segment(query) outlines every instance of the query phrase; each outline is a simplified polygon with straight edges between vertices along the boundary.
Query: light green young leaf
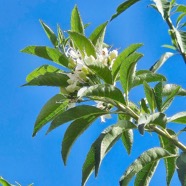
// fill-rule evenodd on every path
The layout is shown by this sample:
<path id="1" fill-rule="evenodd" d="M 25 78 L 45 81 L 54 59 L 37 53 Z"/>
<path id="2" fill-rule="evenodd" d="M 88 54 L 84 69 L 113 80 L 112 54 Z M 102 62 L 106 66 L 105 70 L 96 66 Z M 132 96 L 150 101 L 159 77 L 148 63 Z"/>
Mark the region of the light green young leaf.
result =
<path id="1" fill-rule="evenodd" d="M 62 45 L 64 43 L 65 39 L 65 37 L 62 30 L 59 25 L 57 25 L 57 29 L 58 35 L 59 44 Z"/>
<path id="2" fill-rule="evenodd" d="M 149 186 L 149 184 L 151 180 L 158 165 L 159 161 L 153 161 L 153 162 L 148 164 L 141 169 L 142 170 L 137 173 L 135 181 L 134 186 Z"/>
<path id="3" fill-rule="evenodd" d="M 11 184 L 6 181 L 6 180 L 1 177 L 0 178 L 0 184 L 2 184 L 2 186 L 13 186 Z"/>
<path id="4" fill-rule="evenodd" d="M 156 104 L 158 111 L 161 112 L 162 104 L 162 98 L 163 86 L 162 82 L 159 82 L 154 88 L 154 92 L 155 96 Z"/>
<path id="5" fill-rule="evenodd" d="M 181 86 L 174 84 L 166 84 L 163 86 L 163 90 L 162 95 L 164 96 L 168 96 L 173 92 L 179 87 Z M 186 90 L 182 88 L 180 88 L 176 94 L 176 96 L 186 96 Z"/>
<path id="6" fill-rule="evenodd" d="M 40 22 L 47 36 L 55 48 L 58 44 L 58 42 L 57 37 L 50 27 L 47 25 L 41 20 L 40 21 Z"/>
<path id="7" fill-rule="evenodd" d="M 134 124 L 128 121 L 124 120 L 120 120 L 118 123 L 107 128 L 103 131 L 97 140 L 93 143 L 85 161 L 83 166 L 82 175 L 83 173 L 82 180 L 82 186 L 84 186 L 86 183 L 90 175 L 93 171 L 95 168 L 95 175 L 97 176 L 100 165 L 103 159 L 112 147 L 116 142 L 120 138 L 123 131 L 137 127 Z"/>
<path id="8" fill-rule="evenodd" d="M 110 20 L 111 21 L 114 19 L 126 10 L 131 6 L 137 2 L 141 0 L 128 0 L 124 2 L 118 6 L 116 11 L 118 11 L 113 15 L 112 16 Z"/>
<path id="9" fill-rule="evenodd" d="M 165 63 L 168 59 L 174 55 L 174 53 L 168 52 L 166 52 L 166 53 L 162 55 L 160 59 L 157 61 L 156 62 L 150 69 L 150 71 L 155 72 Z"/>
<path id="10" fill-rule="evenodd" d="M 71 18 L 71 30 L 73 31 L 81 34 L 84 35 L 84 26 L 82 20 L 80 16 L 80 14 L 78 10 L 78 8 L 76 5 L 72 11 Z"/>
<path id="11" fill-rule="evenodd" d="M 83 57 L 86 56 L 84 55 L 90 56 L 92 55 L 95 59 L 96 57 L 96 51 L 94 47 L 94 46 L 90 40 L 83 35 L 79 33 L 70 31 L 68 31 L 68 35 L 69 34 L 71 39 L 74 43 L 75 45 L 78 49 Z"/>
<path id="12" fill-rule="evenodd" d="M 103 115 L 108 114 L 108 112 L 104 110 L 102 110 L 93 106 L 85 105 L 81 105 L 79 106 L 78 106 L 71 108 L 66 111 L 62 113 L 52 121 L 52 122 L 49 129 L 48 128 L 47 134 L 53 130 L 54 129 L 65 123 L 82 118 L 87 117 L 93 115 L 99 115 L 97 114 Z"/>
<path id="13" fill-rule="evenodd" d="M 176 157 L 174 157 L 170 158 L 164 159 L 164 161 L 166 169 L 166 176 L 167 186 L 169 186 L 174 173 L 176 168 Z M 170 143 L 170 140 L 164 137 L 159 135 L 159 136 L 161 147 L 165 149 L 172 154 L 173 154 L 177 155 L 178 153 L 178 148 L 172 143 Z M 167 131 L 170 135 L 176 139 L 176 135 L 175 132 L 169 129 L 167 129 Z"/>
<path id="14" fill-rule="evenodd" d="M 53 97 L 44 105 L 39 114 L 36 120 L 33 133 L 33 136 L 35 136 L 38 131 L 46 124 L 50 121 L 57 117 L 58 115 L 62 113 L 67 109 L 69 102 L 63 95 L 59 94 L 58 94 Z"/>
<path id="15" fill-rule="evenodd" d="M 173 122 L 182 124 L 186 124 L 186 112 L 180 112 L 176 114 L 169 118 L 168 117 L 168 122 Z"/>
<path id="16" fill-rule="evenodd" d="M 120 182 L 120 186 L 124 186 L 128 185 L 133 176 L 134 176 L 146 166 L 157 161 L 162 158 L 167 158 L 175 156 L 175 155 L 170 154 L 169 152 L 164 149 L 160 147 L 156 147 L 151 149 L 150 149 L 142 153 L 129 167 L 125 172 L 123 176 L 121 177 Z"/>
<path id="17" fill-rule="evenodd" d="M 162 47 L 174 50 L 177 50 L 175 46 L 174 48 L 174 46 L 165 44 L 166 45 L 162 45 Z"/>
<path id="18" fill-rule="evenodd" d="M 78 137 L 90 126 L 100 115 L 94 115 L 90 116 L 78 119 L 72 122 L 70 126 L 67 129 L 64 136 L 62 143 L 62 152 L 61 152 L 64 164 L 66 165 L 67 159 L 73 144 L 74 144 Z"/>
<path id="19" fill-rule="evenodd" d="M 184 5 L 178 5 L 176 11 L 177 12 L 185 12 L 186 14 L 186 6 Z"/>
<path id="20" fill-rule="evenodd" d="M 22 52 L 38 56 L 39 57 L 41 57 L 54 62 L 58 64 L 63 66 L 68 67 L 69 61 L 69 59 L 63 54 L 56 49 L 51 48 L 44 46 L 29 46 L 20 51 Z"/>
<path id="21" fill-rule="evenodd" d="M 122 62 L 126 60 L 125 59 L 133 53 L 139 48 L 144 45 L 140 43 L 136 44 L 133 44 L 128 47 L 119 54 L 117 58 L 116 58 L 112 67 L 113 80 L 115 81 L 116 79 L 121 66 Z"/>

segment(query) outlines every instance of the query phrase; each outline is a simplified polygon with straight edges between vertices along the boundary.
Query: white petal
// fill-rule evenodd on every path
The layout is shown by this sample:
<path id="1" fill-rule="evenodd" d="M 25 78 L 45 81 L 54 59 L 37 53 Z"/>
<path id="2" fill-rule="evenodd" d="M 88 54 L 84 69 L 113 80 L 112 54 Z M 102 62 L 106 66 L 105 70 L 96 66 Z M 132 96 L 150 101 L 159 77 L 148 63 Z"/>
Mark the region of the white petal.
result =
<path id="1" fill-rule="evenodd" d="M 77 95 L 78 97 L 82 97 L 82 95 L 87 89 L 87 87 L 83 87 L 78 91 Z"/>

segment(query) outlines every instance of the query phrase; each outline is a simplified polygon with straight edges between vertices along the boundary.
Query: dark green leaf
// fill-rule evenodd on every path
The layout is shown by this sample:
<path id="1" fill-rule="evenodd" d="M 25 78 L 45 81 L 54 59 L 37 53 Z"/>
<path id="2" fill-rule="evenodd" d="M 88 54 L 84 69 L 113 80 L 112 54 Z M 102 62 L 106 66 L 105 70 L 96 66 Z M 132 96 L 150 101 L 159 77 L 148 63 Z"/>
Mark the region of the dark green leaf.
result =
<path id="1" fill-rule="evenodd" d="M 76 5 L 72 11 L 71 18 L 71 30 L 84 35 L 84 26 L 82 20 L 80 16 L 80 14 L 78 10 L 78 8 Z"/>
<path id="2" fill-rule="evenodd" d="M 47 25 L 41 20 L 40 21 L 40 22 L 47 36 L 51 42 L 54 46 L 55 48 L 58 44 L 58 42 L 57 37 L 50 27 Z"/>
<path id="3" fill-rule="evenodd" d="M 169 118 L 168 117 L 168 122 L 173 122 L 182 124 L 186 124 L 186 112 L 180 112 L 176 114 Z"/>
<path id="4" fill-rule="evenodd" d="M 142 99 L 140 102 L 141 112 L 143 113 L 150 114 L 150 111 L 148 107 L 145 99 Z"/>
<path id="5" fill-rule="evenodd" d="M 89 116 L 94 115 L 102 114 L 103 115 L 108 114 L 108 112 L 104 110 L 102 110 L 93 106 L 85 105 L 82 105 L 78 106 L 71 108 L 66 111 L 62 113 L 52 121 L 52 122 L 49 129 L 48 129 L 47 133 L 51 132 L 54 129 L 58 127 L 63 124 L 73 120 L 75 120 Z"/>
<path id="6" fill-rule="evenodd" d="M 162 97 L 163 87 L 162 82 L 159 82 L 154 88 L 154 92 L 155 96 L 156 104 L 158 111 L 161 112 L 162 104 Z"/>
<path id="7" fill-rule="evenodd" d="M 92 55 L 95 59 L 96 57 L 96 51 L 94 47 L 94 46 L 90 40 L 83 35 L 76 32 L 68 31 L 69 34 L 71 39 L 74 43 L 75 45 L 78 49 L 83 57 L 86 56 L 84 55 L 90 56 Z"/>
<path id="8" fill-rule="evenodd" d="M 169 96 L 172 92 L 177 91 L 175 90 L 179 87 L 181 87 L 175 84 L 167 84 L 163 86 L 163 93 L 162 91 L 163 96 Z M 182 88 L 180 88 L 176 94 L 178 96 L 186 96 L 186 90 Z"/>
<path id="9" fill-rule="evenodd" d="M 151 180 L 158 165 L 159 161 L 153 161 L 153 162 L 148 164 L 137 173 L 135 181 L 134 186 L 149 186 L 149 184 Z"/>
<path id="10" fill-rule="evenodd" d="M 44 105 L 39 114 L 36 120 L 34 128 L 33 136 L 35 136 L 38 131 L 46 124 L 50 121 L 57 117 L 60 114 L 65 111 L 68 106 L 69 102 L 63 95 L 59 94 L 58 94 L 53 97 Z"/>
<path id="11" fill-rule="evenodd" d="M 109 21 L 111 21 L 117 17 L 119 15 L 129 8 L 131 6 L 137 2 L 141 0 L 128 0 L 124 2 L 118 6 L 116 11 L 117 11 L 113 16 L 112 14 L 111 20 Z"/>
<path id="12" fill-rule="evenodd" d="M 162 158 L 167 158 L 175 156 L 176 155 L 171 155 L 169 152 L 162 148 L 158 147 L 147 150 L 147 151 L 144 152 L 133 162 L 125 172 L 123 176 L 121 177 L 120 182 L 120 186 L 124 186 L 128 185 L 128 184 L 132 178 L 134 176 L 146 166 L 149 164 L 153 163 L 153 162 L 157 161 Z"/>
<path id="13" fill-rule="evenodd" d="M 126 149 L 128 154 L 132 153 L 131 152 L 132 147 L 133 143 L 133 130 L 131 129 L 124 131 L 122 134 L 121 138 L 124 145 Z"/>
<path id="14" fill-rule="evenodd" d="M 179 45 L 181 51 L 179 51 L 183 54 L 186 54 L 186 32 L 177 30 L 176 28 L 174 31 L 176 35 L 177 39 L 177 41 Z"/>
<path id="15" fill-rule="evenodd" d="M 20 51 L 22 52 L 38 56 L 39 57 L 41 57 L 52 61 L 58 64 L 62 65 L 66 67 L 68 67 L 68 65 L 69 61 L 67 57 L 56 49 L 51 48 L 44 46 L 29 46 Z"/>

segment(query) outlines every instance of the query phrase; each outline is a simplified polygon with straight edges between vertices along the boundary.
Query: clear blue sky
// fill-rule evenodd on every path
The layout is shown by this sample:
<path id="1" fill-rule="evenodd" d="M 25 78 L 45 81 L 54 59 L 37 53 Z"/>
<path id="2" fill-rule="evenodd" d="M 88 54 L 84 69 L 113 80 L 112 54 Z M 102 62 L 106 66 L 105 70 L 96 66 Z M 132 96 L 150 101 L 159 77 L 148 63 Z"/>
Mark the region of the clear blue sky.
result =
<path id="1" fill-rule="evenodd" d="M 55 29 L 58 22 L 64 30 L 69 29 L 70 13 L 75 4 L 77 4 L 81 13 L 84 23 L 93 23 L 87 31 L 87 36 L 97 26 L 107 20 L 114 13 L 117 6 L 124 1 L 120 0 L 111 1 L 99 0 L 80 1 L 76 0 L 34 0 L 30 1 L 26 0 L 1 0 L 0 15 L 0 62 L 1 66 L 0 71 L 0 159 L 0 174 L 12 183 L 16 180 L 24 186 L 33 182 L 35 186 L 80 186 L 81 180 L 81 167 L 92 142 L 96 139 L 101 131 L 110 124 L 113 124 L 114 120 L 110 120 L 105 124 L 101 124 L 99 119 L 87 132 L 84 133 L 74 146 L 70 155 L 67 167 L 63 165 L 60 154 L 62 138 L 67 125 L 63 126 L 44 136 L 48 126 L 43 129 L 35 138 L 32 138 L 32 131 L 36 117 L 44 103 L 51 97 L 59 91 L 55 88 L 39 87 L 28 87 L 20 88 L 20 85 L 24 84 L 26 75 L 35 68 L 49 62 L 38 58 L 18 52 L 27 45 L 50 45 L 38 21 L 40 18 L 54 29 Z M 127 11 L 111 23 L 108 27 L 106 35 L 106 42 L 121 50 L 130 44 L 140 42 L 146 44 L 140 51 L 146 55 L 139 64 L 139 69 L 148 68 L 167 50 L 161 47 L 162 44 L 170 44 L 170 40 L 167 32 L 167 26 L 162 20 L 160 15 L 152 9 L 146 6 L 152 2 L 149 0 L 143 0 Z M 145 134 L 144 137 L 135 132 L 135 141 L 132 154 L 128 157 L 127 153 L 120 142 L 113 148 L 103 161 L 98 177 L 95 180 L 92 175 L 86 186 L 117 186 L 119 178 L 130 163 L 143 151 L 155 146 L 159 146 L 156 135 Z M 165 74 L 168 78 L 169 82 L 181 84 L 186 88 L 186 66 L 183 62 L 181 57 L 175 56 L 167 62 L 159 72 Z M 162 162 L 150 185 L 153 186 L 165 186 L 165 170 Z M 185 110 L 186 106 L 186 101 L 182 98 L 177 98 L 174 105 L 167 113 L 169 116 L 179 111 Z M 132 100 L 136 101 L 144 96 L 141 90 L 134 89 L 131 96 Z M 173 179 L 172 185 L 179 185 L 176 174 Z M 186 144 L 186 139 L 183 134 L 180 139 Z M 177 126 L 177 131 L 185 126 Z"/>

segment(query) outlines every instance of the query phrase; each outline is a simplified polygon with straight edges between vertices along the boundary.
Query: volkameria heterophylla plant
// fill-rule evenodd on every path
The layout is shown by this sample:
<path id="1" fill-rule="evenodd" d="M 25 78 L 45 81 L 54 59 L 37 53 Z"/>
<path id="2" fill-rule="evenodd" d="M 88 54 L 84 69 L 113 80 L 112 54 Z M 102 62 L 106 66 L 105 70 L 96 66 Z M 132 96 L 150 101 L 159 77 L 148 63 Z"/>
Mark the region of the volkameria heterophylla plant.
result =
<path id="1" fill-rule="evenodd" d="M 184 62 L 186 63 L 186 32 L 184 31 L 186 24 L 183 20 L 186 15 L 186 6 L 178 4 L 174 0 L 170 1 L 164 0 L 155 0 L 150 6 L 160 13 L 163 19 L 167 24 L 169 28 L 168 32 L 172 41 L 172 45 L 163 45 L 174 52 L 167 52 L 148 70 L 137 70 L 137 63 L 144 55 L 136 51 L 144 45 L 141 43 L 132 44 L 120 52 L 104 42 L 104 38 L 107 25 L 111 23 L 114 19 L 126 10 L 140 0 L 128 0 L 119 5 L 115 14 L 107 21 L 100 25 L 92 32 L 90 36 L 85 36 L 85 30 L 89 25 L 83 23 L 76 5 L 72 11 L 71 18 L 71 28 L 67 31 L 63 31 L 58 24 L 57 29 L 56 35 L 49 26 L 40 20 L 42 26 L 53 46 L 53 48 L 45 46 L 29 46 L 23 49 L 22 52 L 34 55 L 52 61 L 62 68 L 50 65 L 43 65 L 36 69 L 27 76 L 25 86 L 50 86 L 59 87 L 59 93 L 53 96 L 44 106 L 40 112 L 35 123 L 33 134 L 34 137 L 39 130 L 49 122 L 51 122 L 47 134 L 63 124 L 71 122 L 65 133 L 62 143 L 61 155 L 65 165 L 72 146 L 79 136 L 94 123 L 97 118 L 101 118 L 101 122 L 107 122 L 107 119 L 117 115 L 117 123 L 111 125 L 104 130 L 90 148 L 82 169 L 82 186 L 86 184 L 90 175 L 94 172 L 97 177 L 102 160 L 107 154 L 118 140 L 121 139 L 129 155 L 132 151 L 133 137 L 133 131 L 137 129 L 142 136 L 145 133 L 155 133 L 159 136 L 160 147 L 154 147 L 142 153 L 128 168 L 122 176 L 119 182 L 120 186 L 127 186 L 133 177 L 135 176 L 134 186 L 148 186 L 160 160 L 163 159 L 165 163 L 166 173 L 166 182 L 169 186 L 173 175 L 176 169 L 182 186 L 186 185 L 186 147 L 183 143 L 179 141 L 179 136 L 185 129 L 185 128 L 178 133 L 168 127 L 167 123 L 182 124 L 186 124 L 186 111 L 176 113 L 171 116 L 167 116 L 165 112 L 171 105 L 176 96 L 186 96 L 186 90 L 179 85 L 173 84 L 168 84 L 165 76 L 156 72 L 170 57 L 178 54 L 182 56 Z M 130 94 L 131 90 L 138 86 L 143 87 L 144 93 L 144 98 L 135 103 L 131 101 Z M 171 16 L 176 13 L 177 17 L 176 21 L 172 21 Z"/>

